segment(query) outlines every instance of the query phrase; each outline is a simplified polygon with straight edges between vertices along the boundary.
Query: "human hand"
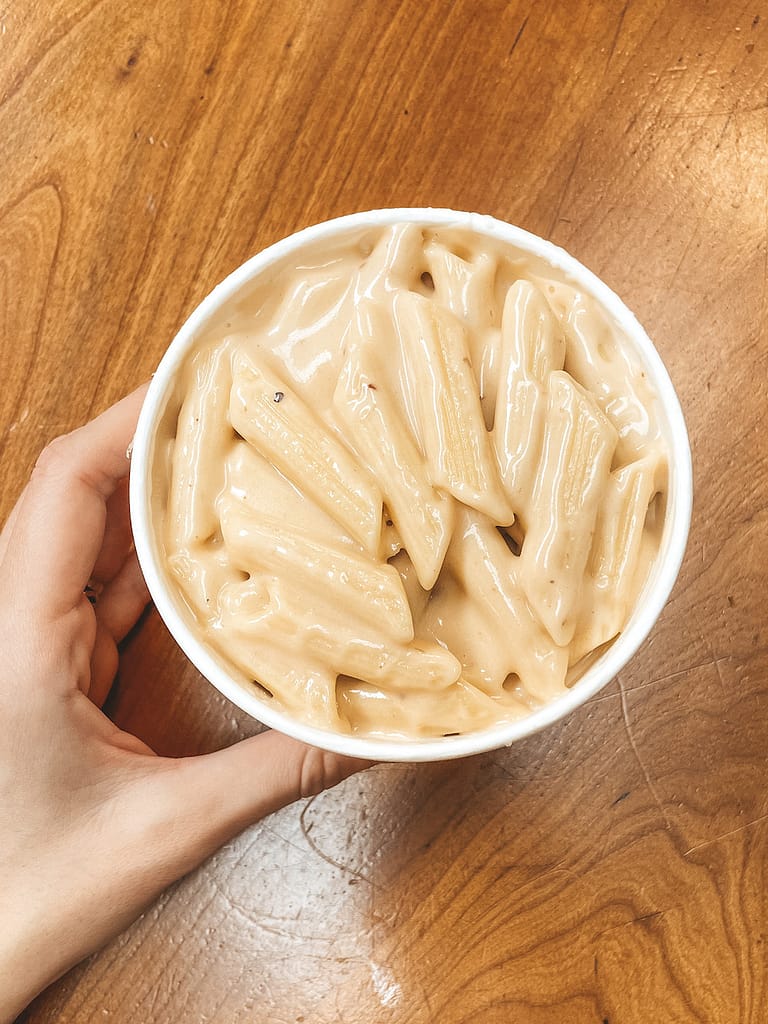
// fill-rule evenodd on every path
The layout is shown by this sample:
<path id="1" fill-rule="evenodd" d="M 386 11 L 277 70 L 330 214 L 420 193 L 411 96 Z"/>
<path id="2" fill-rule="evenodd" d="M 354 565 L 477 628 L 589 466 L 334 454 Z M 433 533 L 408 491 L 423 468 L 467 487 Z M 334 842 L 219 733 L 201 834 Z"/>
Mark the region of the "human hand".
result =
<path id="1" fill-rule="evenodd" d="M 333 785 L 366 763 L 318 751 L 271 731 L 212 754 L 181 759 L 158 757 L 139 739 L 119 729 L 100 710 L 117 670 L 119 642 L 137 621 L 149 599 L 132 546 L 127 503 L 128 448 L 144 395 L 142 388 L 87 425 L 54 442 L 45 451 L 0 536 L 0 919 L 0 1021 L 10 1021 L 42 988 L 124 928 L 169 884 L 190 870 L 248 824 L 290 802 Z M 94 605 L 84 591 L 91 582 L 99 594 Z"/>

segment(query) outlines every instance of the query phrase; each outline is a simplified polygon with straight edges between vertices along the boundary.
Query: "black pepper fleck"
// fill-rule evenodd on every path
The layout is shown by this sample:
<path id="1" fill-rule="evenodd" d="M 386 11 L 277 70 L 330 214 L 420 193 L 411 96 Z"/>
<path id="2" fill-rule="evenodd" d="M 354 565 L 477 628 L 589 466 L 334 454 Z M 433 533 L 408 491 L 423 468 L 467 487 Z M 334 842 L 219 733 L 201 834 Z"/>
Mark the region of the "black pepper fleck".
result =
<path id="1" fill-rule="evenodd" d="M 275 403 L 279 403 L 284 397 L 284 393 L 281 391 L 276 391 L 274 394 L 274 399 L 273 399 Z"/>

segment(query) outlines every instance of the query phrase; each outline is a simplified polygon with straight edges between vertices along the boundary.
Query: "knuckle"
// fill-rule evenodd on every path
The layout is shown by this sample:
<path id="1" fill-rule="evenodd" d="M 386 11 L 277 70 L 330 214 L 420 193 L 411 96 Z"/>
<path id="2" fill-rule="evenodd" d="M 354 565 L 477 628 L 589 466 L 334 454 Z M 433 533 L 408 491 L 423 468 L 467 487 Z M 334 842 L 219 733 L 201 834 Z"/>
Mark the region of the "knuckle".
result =
<path id="1" fill-rule="evenodd" d="M 341 778 L 337 764 L 337 758 L 333 755 L 316 748 L 308 748 L 302 760 L 300 774 L 300 792 L 301 798 L 315 796 L 336 784 Z"/>
<path id="2" fill-rule="evenodd" d="M 63 435 L 55 438 L 46 445 L 38 457 L 34 466 L 33 475 L 46 477 L 58 473 L 68 463 L 69 449 L 69 435 Z"/>

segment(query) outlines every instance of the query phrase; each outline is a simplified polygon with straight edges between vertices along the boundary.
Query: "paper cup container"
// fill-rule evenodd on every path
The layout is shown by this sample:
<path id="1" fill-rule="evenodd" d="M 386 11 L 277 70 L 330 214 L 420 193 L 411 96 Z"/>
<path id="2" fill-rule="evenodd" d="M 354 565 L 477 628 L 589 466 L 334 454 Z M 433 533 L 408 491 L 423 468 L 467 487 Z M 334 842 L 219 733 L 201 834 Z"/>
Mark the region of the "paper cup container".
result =
<path id="1" fill-rule="evenodd" d="M 138 558 L 155 605 L 175 640 L 198 670 L 233 703 L 264 724 L 313 745 L 335 752 L 373 760 L 420 762 L 457 758 L 509 745 L 548 726 L 586 702 L 616 676 L 646 639 L 669 595 L 681 565 L 689 529 L 692 500 L 692 478 L 690 449 L 682 410 L 665 366 L 642 327 L 624 303 L 597 277 L 559 247 L 528 232 L 488 216 L 442 209 L 408 208 L 357 213 L 309 227 L 267 248 L 234 271 L 204 299 L 178 332 L 154 375 L 139 419 L 133 447 L 130 486 L 131 517 Z M 163 562 L 158 534 L 160 518 L 153 502 L 153 481 L 159 425 L 175 415 L 175 383 L 182 364 L 208 324 L 260 277 L 307 245 L 338 240 L 365 230 L 404 222 L 463 228 L 509 244 L 522 254 L 538 258 L 567 277 L 569 282 L 594 297 L 624 332 L 658 396 L 660 422 L 670 452 L 669 487 L 660 551 L 634 610 L 622 633 L 609 645 L 565 694 L 522 719 L 476 732 L 436 739 L 391 740 L 369 739 L 308 726 L 269 704 L 232 677 L 219 657 L 199 639 L 194 622 Z"/>

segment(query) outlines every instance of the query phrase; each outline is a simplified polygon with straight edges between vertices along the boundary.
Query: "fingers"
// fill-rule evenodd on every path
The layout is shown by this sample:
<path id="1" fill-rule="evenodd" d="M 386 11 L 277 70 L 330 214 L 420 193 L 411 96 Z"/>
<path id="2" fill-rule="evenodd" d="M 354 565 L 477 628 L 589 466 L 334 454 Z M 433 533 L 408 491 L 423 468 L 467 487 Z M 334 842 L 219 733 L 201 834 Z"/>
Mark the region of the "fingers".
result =
<path id="1" fill-rule="evenodd" d="M 2 566 L 3 581 L 27 594 L 27 611 L 37 620 L 54 619 L 77 605 L 99 554 L 104 537 L 107 503 L 129 471 L 127 449 L 133 435 L 146 388 L 142 387 L 91 422 L 69 434 L 55 440 L 43 453 L 18 505 L 13 524 L 13 545 L 7 548 Z"/>
<path id="2" fill-rule="evenodd" d="M 149 602 L 150 596 L 134 551 L 127 558 L 121 568 L 110 582 L 105 585 L 94 607 L 97 621 L 110 635 L 116 644 L 122 641 L 138 620 Z"/>
<path id="3" fill-rule="evenodd" d="M 151 807 L 162 816 L 158 824 L 159 842 L 165 842 L 167 854 L 174 866 L 174 878 L 196 866 L 222 844 L 249 824 L 300 798 L 316 794 L 335 785 L 348 776 L 370 766 L 369 762 L 345 757 L 313 748 L 274 731 L 270 731 L 209 755 L 160 762 L 164 768 L 155 778 Z"/>
<path id="4" fill-rule="evenodd" d="M 132 552 L 117 573 L 104 587 L 93 608 L 97 623 L 96 639 L 91 659 L 91 681 L 88 696 L 99 708 L 103 705 L 110 691 L 118 666 L 118 645 L 137 622 L 150 600 L 150 596 L 140 569 L 136 555 Z"/>
<path id="5" fill-rule="evenodd" d="M 18 509 L 21 502 L 21 497 L 12 510 L 0 534 L 0 568 L 2 565 L 4 556 L 9 545 L 15 522 L 18 517 Z"/>
<path id="6" fill-rule="evenodd" d="M 106 503 L 106 519 L 104 536 L 100 550 L 90 575 L 90 579 L 103 584 L 113 579 L 123 565 L 132 547 L 133 541 L 131 527 L 128 494 L 128 481 L 127 477 L 118 483 L 115 490 Z"/>
<path id="7" fill-rule="evenodd" d="M 88 688 L 84 691 L 89 698 L 97 707 L 101 708 L 107 698 L 116 674 L 118 666 L 118 652 L 114 639 L 105 629 L 97 625 L 93 651 L 90 660 L 90 678 Z"/>

